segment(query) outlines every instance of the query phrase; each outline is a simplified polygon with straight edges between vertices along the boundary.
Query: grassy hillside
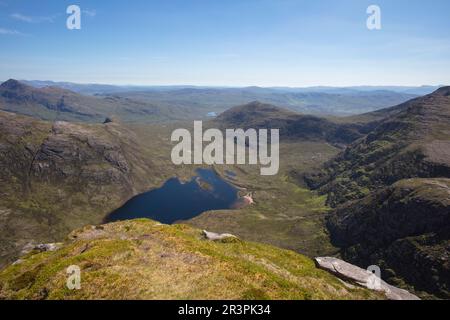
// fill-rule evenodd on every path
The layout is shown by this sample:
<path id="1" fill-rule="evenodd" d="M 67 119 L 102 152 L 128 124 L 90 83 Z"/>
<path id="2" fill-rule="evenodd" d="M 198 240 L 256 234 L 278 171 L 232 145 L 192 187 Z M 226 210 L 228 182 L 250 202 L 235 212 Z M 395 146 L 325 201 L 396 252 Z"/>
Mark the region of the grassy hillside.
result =
<path id="1" fill-rule="evenodd" d="M 61 249 L 53 252 L 30 254 L 18 263 L 0 272 L 0 298 L 14 299 L 200 299 L 378 299 L 384 296 L 359 288 L 350 288 L 333 276 L 316 268 L 313 261 L 296 253 L 261 244 L 245 242 L 237 239 L 231 239 L 215 242 L 203 239 L 201 231 L 184 225 L 167 226 L 147 220 L 136 220 L 95 227 L 86 227 L 71 234 Z M 81 270 L 81 289 L 72 291 L 66 288 L 66 268 L 71 265 L 78 265 Z"/>
<path id="2" fill-rule="evenodd" d="M 325 205 L 326 197 L 311 191 L 305 186 L 298 185 L 297 180 L 290 176 L 291 171 L 302 172 L 322 163 L 337 153 L 337 149 L 324 143 L 305 142 L 281 144 L 281 153 L 285 155 L 280 159 L 281 163 L 280 173 L 275 176 L 261 176 L 258 167 L 245 165 L 223 166 L 217 166 L 216 171 L 223 177 L 242 189 L 242 194 L 250 193 L 254 201 L 253 205 L 237 210 L 231 210 L 206 212 L 186 222 L 199 228 L 204 228 L 216 232 L 226 232 L 238 235 L 244 239 L 275 245 L 283 248 L 287 248 L 311 257 L 336 253 L 337 249 L 330 244 L 329 236 L 325 227 L 325 218 L 329 208 Z M 235 172 L 235 176 L 229 177 L 227 171 Z"/>

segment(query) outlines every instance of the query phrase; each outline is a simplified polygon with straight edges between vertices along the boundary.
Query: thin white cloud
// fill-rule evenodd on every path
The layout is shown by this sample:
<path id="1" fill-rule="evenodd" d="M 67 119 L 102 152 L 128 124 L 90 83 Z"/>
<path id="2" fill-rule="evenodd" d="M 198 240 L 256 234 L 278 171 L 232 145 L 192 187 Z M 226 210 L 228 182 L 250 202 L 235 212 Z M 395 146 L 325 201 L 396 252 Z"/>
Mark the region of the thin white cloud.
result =
<path id="1" fill-rule="evenodd" d="M 96 10 L 93 10 L 88 9 L 81 11 L 85 14 L 90 17 L 95 17 L 97 13 Z"/>
<path id="2" fill-rule="evenodd" d="M 0 28 L 0 35 L 24 35 L 24 34 L 16 30 L 6 29 L 4 28 Z"/>
<path id="3" fill-rule="evenodd" d="M 25 22 L 29 22 L 29 23 L 33 22 L 33 19 L 32 18 L 18 13 L 15 13 L 10 15 L 11 18 Z"/>
<path id="4" fill-rule="evenodd" d="M 46 22 L 53 23 L 55 19 L 56 15 L 52 16 L 29 16 L 19 13 L 14 13 L 10 15 L 10 17 L 16 20 L 29 23 L 39 23 Z"/>

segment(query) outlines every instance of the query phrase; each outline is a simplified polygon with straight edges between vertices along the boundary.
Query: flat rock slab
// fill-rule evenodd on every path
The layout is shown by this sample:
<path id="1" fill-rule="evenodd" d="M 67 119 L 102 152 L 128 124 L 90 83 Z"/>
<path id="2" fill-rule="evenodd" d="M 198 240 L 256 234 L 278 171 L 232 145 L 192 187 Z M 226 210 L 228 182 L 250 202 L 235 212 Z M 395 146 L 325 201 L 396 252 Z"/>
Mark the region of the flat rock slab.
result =
<path id="1" fill-rule="evenodd" d="M 330 257 L 319 257 L 314 259 L 318 268 L 328 271 L 344 281 L 349 281 L 372 290 L 381 291 L 385 293 L 387 298 L 391 300 L 420 300 L 418 297 L 405 290 L 390 285 L 371 272 L 336 258 Z"/>
<path id="2" fill-rule="evenodd" d="M 231 234 L 220 234 L 212 232 L 209 232 L 205 230 L 203 230 L 203 235 L 204 235 L 206 239 L 213 241 L 219 241 L 224 240 L 230 238 L 236 238 L 237 240 L 237 237 Z"/>

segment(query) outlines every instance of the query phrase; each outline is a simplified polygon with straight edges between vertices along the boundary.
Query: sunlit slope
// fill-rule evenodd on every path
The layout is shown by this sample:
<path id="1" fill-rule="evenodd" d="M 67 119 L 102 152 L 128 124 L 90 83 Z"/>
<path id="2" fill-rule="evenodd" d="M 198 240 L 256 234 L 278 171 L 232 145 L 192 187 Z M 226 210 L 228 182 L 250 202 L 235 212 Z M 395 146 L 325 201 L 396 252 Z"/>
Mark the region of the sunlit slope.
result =
<path id="1" fill-rule="evenodd" d="M 316 268 L 312 260 L 296 253 L 266 245 L 246 242 L 234 238 L 230 238 L 217 242 L 206 240 L 200 230 L 184 225 L 164 225 L 148 220 L 135 220 L 94 227 L 88 227 L 72 233 L 61 249 L 53 252 L 40 253 L 23 258 L 20 262 L 0 272 L 0 297 L 9 299 L 13 298 L 34 299 L 367 299 L 384 298 L 379 295 L 361 288 L 350 288 L 331 275 Z M 66 288 L 67 268 L 73 264 L 81 268 L 81 289 L 72 291 Z"/>

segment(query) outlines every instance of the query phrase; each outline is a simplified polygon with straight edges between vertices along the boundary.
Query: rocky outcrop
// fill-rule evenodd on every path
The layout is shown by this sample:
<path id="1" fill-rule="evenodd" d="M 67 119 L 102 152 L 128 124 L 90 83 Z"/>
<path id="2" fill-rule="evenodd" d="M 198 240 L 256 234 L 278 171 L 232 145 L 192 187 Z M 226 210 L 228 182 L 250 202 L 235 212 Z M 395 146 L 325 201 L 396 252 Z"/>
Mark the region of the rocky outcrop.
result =
<path id="1" fill-rule="evenodd" d="M 318 267 L 335 275 L 345 281 L 349 281 L 369 289 L 384 292 L 389 300 L 420 300 L 418 297 L 412 294 L 407 291 L 390 285 L 373 273 L 339 259 L 331 257 L 319 257 L 314 259 Z"/>
<path id="2" fill-rule="evenodd" d="M 75 227 L 79 227 L 87 223 L 93 224 L 102 222 L 104 216 L 137 193 L 145 191 L 154 186 L 152 183 L 158 180 L 160 173 L 155 167 L 140 139 L 124 125 L 115 122 L 104 124 L 91 125 L 61 121 L 47 122 L 11 113 L 0 111 L 0 195 L 0 267 L 7 261 L 15 260 L 22 247 L 29 242 L 42 243 L 59 241 Z"/>
<path id="3" fill-rule="evenodd" d="M 23 249 L 21 253 L 24 255 L 34 251 L 35 252 L 48 252 L 55 251 L 62 247 L 63 243 L 57 243 L 37 244 L 33 244 L 31 243 L 26 245 Z"/>
<path id="4" fill-rule="evenodd" d="M 426 291 L 442 298 L 450 298 L 450 179 L 409 179 L 401 181 L 361 199 L 340 207 L 329 216 L 327 224 L 334 244 L 342 248 L 342 253 L 345 259 L 359 265 L 378 264 L 382 269 L 387 271 L 387 279 L 394 282 L 400 278 L 405 280 L 419 291 Z"/>
<path id="5" fill-rule="evenodd" d="M 50 179 L 54 179 L 58 180 L 62 177 L 81 177 L 86 181 L 90 180 L 96 184 L 102 184 L 115 183 L 130 187 L 131 183 L 129 175 L 131 169 L 130 165 L 122 149 L 120 140 L 112 139 L 107 130 L 101 130 L 101 128 L 92 128 L 77 124 L 58 121 L 52 126 L 52 134 L 47 137 L 42 143 L 39 150 L 36 154 L 32 166 L 32 174 Z M 102 170 L 97 170 L 98 166 L 103 166 Z"/>

